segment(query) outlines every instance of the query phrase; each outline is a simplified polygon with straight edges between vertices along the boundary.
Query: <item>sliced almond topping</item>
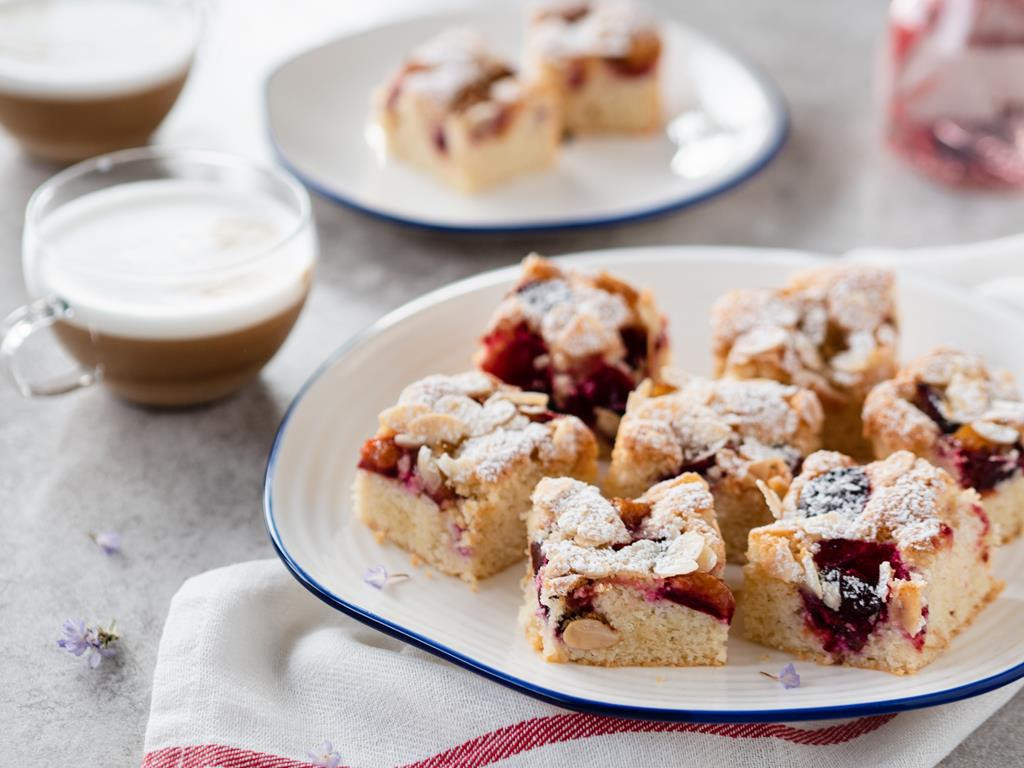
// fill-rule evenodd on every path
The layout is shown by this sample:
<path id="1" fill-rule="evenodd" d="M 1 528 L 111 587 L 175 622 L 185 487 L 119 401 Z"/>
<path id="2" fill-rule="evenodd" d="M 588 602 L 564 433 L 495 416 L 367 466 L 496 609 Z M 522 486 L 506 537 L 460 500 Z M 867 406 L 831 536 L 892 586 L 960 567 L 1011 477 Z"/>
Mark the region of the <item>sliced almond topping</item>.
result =
<path id="1" fill-rule="evenodd" d="M 618 642 L 618 633 L 602 621 L 591 618 L 581 618 L 573 621 L 566 625 L 563 632 L 563 640 L 567 646 L 577 650 L 597 650 L 607 648 Z"/>
<path id="2" fill-rule="evenodd" d="M 571 459 L 576 453 L 580 437 L 577 427 L 578 421 L 563 418 L 557 421 L 552 434 L 552 443 L 555 456 L 565 460 Z"/>
<path id="3" fill-rule="evenodd" d="M 429 413 L 430 409 L 426 405 L 418 403 L 411 404 L 399 404 L 386 409 L 379 414 L 379 422 L 381 426 L 399 433 L 404 431 L 410 421 L 419 416 Z"/>
<path id="4" fill-rule="evenodd" d="M 687 531 L 677 538 L 656 561 L 653 569 L 655 574 L 662 577 L 668 577 L 692 573 L 699 569 L 698 559 L 701 555 L 705 547 L 704 537 L 695 531 Z"/>
<path id="5" fill-rule="evenodd" d="M 442 483 L 442 478 L 436 462 L 434 461 L 431 449 L 424 445 L 420 447 L 417 456 L 417 468 L 425 487 L 428 492 L 433 493 L 439 489 Z"/>
<path id="6" fill-rule="evenodd" d="M 535 406 L 543 408 L 547 406 L 549 398 L 547 394 L 538 392 L 522 391 L 499 392 L 497 396 L 514 404 L 522 406 Z"/>
<path id="7" fill-rule="evenodd" d="M 420 438 L 423 443 L 434 444 L 445 443 L 454 444 L 459 442 L 468 432 L 467 425 L 460 419 L 449 414 L 431 413 L 414 418 L 407 426 L 405 433 L 414 438 Z"/>
<path id="8" fill-rule="evenodd" d="M 889 584 L 893 571 L 890 562 L 882 562 L 879 566 L 879 578 L 876 587 L 876 593 L 881 601 L 887 600 L 889 589 Z"/>
<path id="9" fill-rule="evenodd" d="M 775 519 L 782 519 L 784 512 L 783 504 L 777 493 L 771 488 L 762 479 L 756 479 L 755 481 L 758 488 L 761 492 L 772 514 Z"/>
<path id="10" fill-rule="evenodd" d="M 811 554 L 805 551 L 801 558 L 801 563 L 803 567 L 805 582 L 812 593 L 820 599 L 823 597 L 823 587 Z"/>
<path id="11" fill-rule="evenodd" d="M 412 449 L 421 446 L 425 441 L 421 438 L 407 434 L 401 433 L 395 435 L 393 439 L 396 445 L 402 448 Z"/>
<path id="12" fill-rule="evenodd" d="M 705 545 L 697 559 L 698 567 L 701 572 L 710 572 L 718 564 L 718 554 L 709 546 Z"/>
<path id="13" fill-rule="evenodd" d="M 895 598 L 895 605 L 901 626 L 910 636 L 916 636 L 924 626 L 925 622 L 923 614 L 921 592 L 919 585 L 911 582 L 898 582 Z"/>
<path id="14" fill-rule="evenodd" d="M 976 421 L 971 423 L 971 427 L 979 436 L 992 443 L 1010 445 L 1014 444 L 1020 439 L 1020 435 L 1018 431 L 1012 427 L 988 421 Z"/>

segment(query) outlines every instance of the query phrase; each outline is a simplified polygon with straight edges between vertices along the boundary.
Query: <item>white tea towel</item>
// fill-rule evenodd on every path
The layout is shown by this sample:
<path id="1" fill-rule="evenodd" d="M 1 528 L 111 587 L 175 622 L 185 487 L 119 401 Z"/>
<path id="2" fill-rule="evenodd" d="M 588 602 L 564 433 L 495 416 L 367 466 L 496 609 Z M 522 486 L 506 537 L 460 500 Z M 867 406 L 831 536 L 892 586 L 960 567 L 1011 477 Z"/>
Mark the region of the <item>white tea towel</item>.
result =
<path id="1" fill-rule="evenodd" d="M 159 649 L 143 768 L 299 768 L 315 764 L 305 755 L 328 739 L 340 758 L 337 765 L 362 768 L 397 766 L 479 768 L 486 766 L 603 766 L 764 768 L 768 766 L 813 765 L 817 768 L 859 768 L 883 764 L 889 768 L 924 768 L 935 764 L 1018 691 L 1021 683 L 954 704 L 896 715 L 817 723 L 724 725 L 646 722 L 567 712 L 517 693 L 382 634 L 340 614 L 304 591 L 277 560 L 245 563 L 208 572 L 187 581 L 173 599 Z"/>

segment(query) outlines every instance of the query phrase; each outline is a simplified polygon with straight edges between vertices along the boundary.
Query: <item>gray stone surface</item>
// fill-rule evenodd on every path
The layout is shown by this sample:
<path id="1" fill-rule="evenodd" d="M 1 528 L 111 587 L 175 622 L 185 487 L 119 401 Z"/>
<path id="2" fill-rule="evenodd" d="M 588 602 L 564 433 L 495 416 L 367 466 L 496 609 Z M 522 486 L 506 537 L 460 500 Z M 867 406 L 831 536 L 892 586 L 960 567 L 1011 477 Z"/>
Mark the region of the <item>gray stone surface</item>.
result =
<path id="1" fill-rule="evenodd" d="M 157 644 L 169 599 L 185 578 L 215 566 L 272 555 L 261 517 L 260 492 L 265 456 L 280 415 L 303 380 L 345 338 L 392 307 L 455 278 L 515 261 L 532 248 L 554 253 L 609 246 L 678 243 L 747 244 L 838 251 L 865 244 L 913 245 L 961 242 L 1015 232 L 1020 227 L 1020 200 L 938 189 L 908 172 L 878 147 L 872 81 L 885 24 L 883 1 L 801 3 L 791 0 L 711 0 L 686 4 L 687 18 L 770 70 L 791 102 L 794 129 L 788 144 L 774 163 L 751 183 L 703 206 L 652 221 L 599 230 L 527 236 L 453 236 L 403 229 L 318 201 L 314 207 L 324 256 L 311 302 L 288 343 L 257 384 L 228 402 L 203 410 L 157 414 L 126 406 L 98 390 L 32 403 L 0 385 L 0 633 L 0 763 L 13 766 L 50 765 L 56 758 L 96 767 L 139 763 Z M 159 141 L 267 155 L 259 115 L 260 83 L 269 63 L 308 42 L 373 20 L 385 4 L 307 0 L 285 3 L 228 0 L 215 6 L 206 53 Z M 19 258 L 22 209 L 32 189 L 53 171 L 22 156 L 6 138 L 0 137 L 0 311 L 24 301 Z M 946 767 L 1024 764 L 1024 695 L 1019 695 L 944 761 Z M 123 661 L 98 675 L 53 648 L 60 623 L 68 614 L 102 620 L 116 615 L 125 638 Z M 86 533 L 107 528 L 124 532 L 125 555 L 104 559 Z M 401 12 L 410 2 L 388 3 L 387 14 Z"/>

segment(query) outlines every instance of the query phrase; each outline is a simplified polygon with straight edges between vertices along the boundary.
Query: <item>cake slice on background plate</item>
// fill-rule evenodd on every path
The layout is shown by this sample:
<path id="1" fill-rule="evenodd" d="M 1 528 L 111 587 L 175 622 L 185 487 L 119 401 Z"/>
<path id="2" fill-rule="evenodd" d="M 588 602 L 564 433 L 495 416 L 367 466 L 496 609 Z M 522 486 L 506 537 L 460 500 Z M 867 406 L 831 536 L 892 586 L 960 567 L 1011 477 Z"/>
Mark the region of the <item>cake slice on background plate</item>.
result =
<path id="1" fill-rule="evenodd" d="M 899 673 L 912 673 L 935 659 L 949 643 L 1002 588 L 991 574 L 989 559 L 993 536 L 975 490 L 962 489 L 948 473 L 905 450 L 861 467 L 842 454 L 823 451 L 810 455 L 782 501 L 765 487 L 778 521 L 751 531 L 737 616 L 743 635 L 750 640 L 814 660 Z"/>
<path id="2" fill-rule="evenodd" d="M 570 134 L 620 133 L 629 134 L 654 133 L 663 122 L 660 79 L 663 42 L 657 24 L 645 9 L 627 0 L 548 0 L 532 4 L 528 12 L 526 47 L 527 71 L 554 90 L 559 96 L 565 130 Z"/>
<path id="3" fill-rule="evenodd" d="M 671 666 L 720 665 L 726 663 L 726 643 L 734 607 L 733 595 L 723 581 L 724 548 L 714 516 L 713 500 L 705 482 L 696 474 L 687 474 L 657 485 L 635 500 L 603 497 L 596 487 L 567 478 L 544 479 L 537 485 L 527 523 L 530 561 L 524 582 L 525 600 L 520 617 L 529 639 L 546 660 L 606 666 Z"/>
<path id="4" fill-rule="evenodd" d="M 383 132 L 388 153 L 441 178 L 462 192 L 475 193 L 523 174 L 552 166 L 556 160 L 562 132 L 556 94 L 540 81 L 527 82 L 519 77 L 508 62 L 492 53 L 478 34 L 468 29 L 452 29 L 436 37 L 414 51 L 389 81 L 374 96 L 376 119 Z"/>
<path id="5" fill-rule="evenodd" d="M 363 444 L 354 487 L 354 504 L 357 515 L 380 536 L 440 570 L 472 582 L 498 572 L 521 559 L 525 551 L 525 517 L 530 507 L 530 494 L 541 477 L 568 475 L 590 481 L 596 474 L 596 441 L 589 429 L 575 417 L 554 414 L 546 408 L 547 396 L 507 386 L 485 373 L 474 371 L 451 376 L 433 375 L 405 387 L 396 405 L 380 413 L 378 433 Z"/>

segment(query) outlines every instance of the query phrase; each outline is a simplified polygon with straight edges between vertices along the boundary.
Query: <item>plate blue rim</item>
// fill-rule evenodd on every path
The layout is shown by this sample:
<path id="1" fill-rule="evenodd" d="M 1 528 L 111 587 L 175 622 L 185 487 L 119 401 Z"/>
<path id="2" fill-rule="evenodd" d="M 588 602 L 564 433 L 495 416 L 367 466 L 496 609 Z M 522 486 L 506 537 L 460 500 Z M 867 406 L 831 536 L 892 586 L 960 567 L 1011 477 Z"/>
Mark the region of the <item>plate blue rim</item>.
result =
<path id="1" fill-rule="evenodd" d="M 420 229 L 451 233 L 516 233 L 593 228 L 646 220 L 697 205 L 737 187 L 763 170 L 783 148 L 791 131 L 790 110 L 786 99 L 778 85 L 761 67 L 700 31 L 702 36 L 741 63 L 758 83 L 767 99 L 773 119 L 773 135 L 771 141 L 748 164 L 722 180 L 719 184 L 698 194 L 684 195 L 666 204 L 610 216 L 578 217 L 548 222 L 525 221 L 497 224 L 462 225 L 441 223 L 427 219 L 400 216 L 362 204 L 350 196 L 336 190 L 299 169 L 288 157 L 274 130 L 270 116 L 269 99 L 270 83 L 282 69 L 311 50 L 333 44 L 350 35 L 344 35 L 296 53 L 274 66 L 263 80 L 263 118 L 267 136 L 277 162 L 309 189 L 320 197 L 380 220 Z M 392 23 L 399 24 L 417 16 L 399 19 Z M 361 29 L 350 34 L 361 34 L 369 30 Z"/>
<path id="2" fill-rule="evenodd" d="M 392 311 L 351 337 L 324 361 L 303 384 L 287 409 L 275 434 L 265 469 L 263 499 L 265 522 L 272 545 L 285 566 L 302 586 L 326 604 L 375 629 L 519 692 L 553 705 L 577 711 L 608 716 L 674 722 L 718 723 L 791 722 L 885 715 L 951 703 L 989 692 L 1024 677 L 1024 662 L 984 679 L 934 693 L 860 704 L 763 710 L 712 710 L 670 709 L 627 706 L 577 697 L 530 683 L 478 662 L 448 647 L 345 601 L 308 574 L 288 551 L 278 531 L 272 501 L 274 470 L 283 439 L 292 415 L 309 390 L 336 361 L 409 315 L 440 300 L 464 293 L 494 280 L 502 273 L 514 270 L 513 266 L 487 271 L 441 287 Z M 952 293 L 951 289 L 930 278 L 915 275 L 913 279 L 931 284 L 942 291 Z M 758 249 L 792 258 L 798 252 L 767 249 Z M 1004 317 L 1013 325 L 1021 325 L 1017 317 L 1007 312 Z M 639 248 L 613 248 L 606 251 L 635 250 Z M 1003 310 L 990 306 L 988 310 L 1003 314 Z M 588 251 L 580 256 L 590 256 L 601 251 Z M 668 248 L 655 246 L 647 249 L 653 251 Z M 682 252 L 698 247 L 679 247 Z"/>

